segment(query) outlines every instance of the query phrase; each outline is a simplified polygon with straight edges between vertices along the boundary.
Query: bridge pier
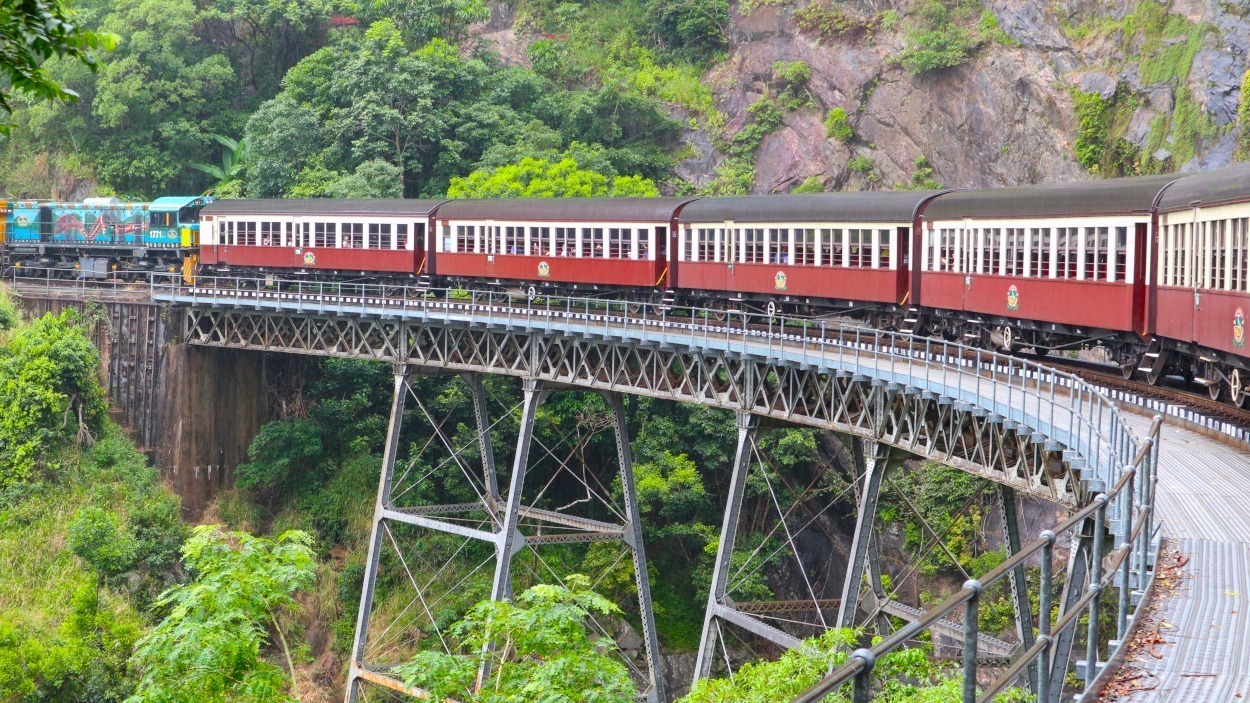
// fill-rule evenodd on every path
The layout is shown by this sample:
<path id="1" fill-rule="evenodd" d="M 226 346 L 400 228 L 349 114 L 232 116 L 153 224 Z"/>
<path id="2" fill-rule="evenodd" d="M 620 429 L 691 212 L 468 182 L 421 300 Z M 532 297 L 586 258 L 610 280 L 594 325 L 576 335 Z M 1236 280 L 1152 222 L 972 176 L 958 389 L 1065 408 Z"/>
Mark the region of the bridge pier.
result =
<path id="1" fill-rule="evenodd" d="M 868 564 L 876 561 L 876 549 L 870 549 L 870 545 L 875 546 L 875 524 L 878 503 L 883 477 L 888 465 L 891 449 L 888 445 L 855 437 L 850 443 L 856 471 L 862 481 L 849 560 L 838 611 L 837 627 L 854 628 L 865 569 L 872 569 L 873 592 L 878 598 L 881 594 L 879 562 Z"/>
<path id="2" fill-rule="evenodd" d="M 639 512 L 634 487 L 634 476 L 626 420 L 619 394 L 601 392 L 610 412 L 623 494 L 623 507 L 608 506 L 611 512 L 625 516 L 621 525 L 577 515 L 563 509 L 545 509 L 525 501 L 525 484 L 534 464 L 530 454 L 536 443 L 547 453 L 552 452 L 536 438 L 536 422 L 541 404 L 555 389 L 536 379 L 524 378 L 517 443 L 507 492 L 498 490 L 486 392 L 479 374 L 463 374 L 473 405 L 478 447 L 482 453 L 482 476 L 474 479 L 458 456 L 460 451 L 413 389 L 414 367 L 396 365 L 395 388 L 367 558 L 345 699 L 347 703 L 358 701 L 363 682 L 411 694 L 411 689 L 386 672 L 389 667 L 400 662 L 379 662 L 370 657 L 377 592 L 384 563 L 383 554 L 392 549 L 402 563 L 415 595 L 410 605 L 419 604 L 437 632 L 426 597 L 403 560 L 403 535 L 393 531 L 392 524 L 403 524 L 492 545 L 494 566 L 490 594 L 493 600 L 513 599 L 513 563 L 517 554 L 526 548 L 569 543 L 620 542 L 630 554 L 637 589 L 642 642 L 645 652 L 646 670 L 641 672 L 646 700 L 656 703 L 666 700 Z M 439 441 L 452 456 L 443 463 L 454 462 L 477 494 L 477 502 L 452 505 L 407 505 L 400 499 L 425 478 L 410 480 L 409 473 L 419 457 L 409 457 L 410 464 L 396 475 L 405 409 L 409 401 L 418 406 Z M 489 663 L 485 660 L 479 675 L 479 683 L 489 674 Z M 467 525 L 478 521 L 478 528 Z"/>

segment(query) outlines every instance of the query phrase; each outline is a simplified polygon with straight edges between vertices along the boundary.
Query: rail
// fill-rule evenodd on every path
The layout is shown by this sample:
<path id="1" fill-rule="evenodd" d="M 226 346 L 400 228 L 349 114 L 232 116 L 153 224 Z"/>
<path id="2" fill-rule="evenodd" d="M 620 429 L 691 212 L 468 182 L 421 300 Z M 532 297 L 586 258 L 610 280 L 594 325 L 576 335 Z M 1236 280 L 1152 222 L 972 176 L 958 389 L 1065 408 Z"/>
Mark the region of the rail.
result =
<path id="1" fill-rule="evenodd" d="M 796 700 L 815 701 L 848 682 L 853 682 L 855 702 L 870 700 L 872 671 L 877 658 L 899 647 L 936 621 L 963 608 L 968 645 L 964 651 L 964 701 L 990 700 L 1036 660 L 1044 675 L 1038 675 L 1040 700 L 1054 700 L 1049 687 L 1049 653 L 1058 635 L 1076 627 L 1080 614 L 1089 611 L 1085 673 L 1087 692 L 1100 675 L 1099 595 L 1118 579 L 1117 638 L 1103 661 L 1112 660 L 1141 610 L 1131 599 L 1134 584 L 1141 589 L 1149 577 L 1154 526 L 1154 469 L 1161 418 L 1156 418 L 1146 439 L 1139 443 L 1109 396 L 1073 375 L 1032 361 L 940 340 L 919 340 L 907 334 L 877 330 L 845 322 L 590 297 L 544 295 L 540 290 L 473 290 L 370 283 L 326 283 L 261 276 L 201 277 L 187 287 L 176 274 L 152 274 L 142 283 L 75 284 L 125 296 L 145 292 L 152 299 L 193 306 L 232 307 L 302 314 L 402 317 L 449 324 L 479 324 L 555 334 L 575 333 L 644 340 L 666 346 L 706 349 L 859 376 L 929 391 L 979 408 L 1045 436 L 1083 478 L 1063 498 L 1078 511 L 977 581 L 972 579 L 947 600 L 873 648 L 854 651 L 849 662 Z M 983 590 L 1038 553 L 1042 561 L 1041 610 L 1037 642 L 978 698 L 976 688 L 977 607 Z M 1050 623 L 1053 548 L 1058 536 L 1080 529 L 1092 521 L 1089 590 L 1057 623 Z M 1108 519 L 1119 545 L 1111 552 L 1107 575 L 1103 570 Z M 26 287 L 40 278 L 14 274 L 14 283 Z"/>

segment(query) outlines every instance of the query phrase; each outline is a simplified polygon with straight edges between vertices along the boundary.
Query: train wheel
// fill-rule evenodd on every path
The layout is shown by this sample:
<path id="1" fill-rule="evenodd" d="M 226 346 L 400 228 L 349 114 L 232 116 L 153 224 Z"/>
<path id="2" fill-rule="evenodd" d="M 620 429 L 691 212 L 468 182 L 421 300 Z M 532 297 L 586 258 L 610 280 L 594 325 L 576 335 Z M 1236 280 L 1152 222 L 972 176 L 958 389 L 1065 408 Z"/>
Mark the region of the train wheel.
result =
<path id="1" fill-rule="evenodd" d="M 1136 364 L 1134 363 L 1121 365 L 1120 369 L 1123 380 L 1131 380 L 1136 370 Z"/>
<path id="2" fill-rule="evenodd" d="M 1250 401 L 1244 393 L 1245 389 L 1242 382 L 1239 369 L 1233 369 L 1229 377 L 1230 395 L 1231 402 L 1238 408 L 1244 408 Z"/>
<path id="3" fill-rule="evenodd" d="M 1154 386 L 1158 386 L 1164 377 L 1163 371 L 1155 371 L 1153 368 L 1146 373 L 1146 380 L 1149 385 Z"/>
<path id="4" fill-rule="evenodd" d="M 1208 390 L 1209 396 L 1212 401 L 1220 401 L 1224 394 L 1224 384 L 1221 382 L 1217 382 L 1208 386 Z"/>

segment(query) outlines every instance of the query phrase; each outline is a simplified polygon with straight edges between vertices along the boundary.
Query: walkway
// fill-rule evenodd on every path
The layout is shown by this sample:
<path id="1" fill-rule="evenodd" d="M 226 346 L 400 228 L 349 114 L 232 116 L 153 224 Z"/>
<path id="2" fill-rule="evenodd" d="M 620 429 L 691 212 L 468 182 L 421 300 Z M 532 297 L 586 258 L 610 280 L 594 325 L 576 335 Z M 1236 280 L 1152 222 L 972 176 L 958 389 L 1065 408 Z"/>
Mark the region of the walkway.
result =
<path id="1" fill-rule="evenodd" d="M 1155 598 L 1155 618 L 1161 621 L 1159 635 L 1168 644 L 1156 644 L 1155 649 L 1161 660 L 1144 653 L 1132 657 L 1127 665 L 1150 675 L 1134 680 L 1135 685 L 1154 689 L 1136 692 L 1122 700 L 1140 703 L 1159 701 L 1204 703 L 1250 701 L 1250 455 L 1192 432 L 1164 425 L 1159 464 L 1158 502 L 1164 533 L 1189 560 L 1181 570 L 1182 577 L 1172 590 L 1161 590 Z M 1144 429 L 1148 420 L 1129 416 L 1130 422 Z M 1142 631 L 1153 631 L 1154 625 L 1146 620 Z"/>

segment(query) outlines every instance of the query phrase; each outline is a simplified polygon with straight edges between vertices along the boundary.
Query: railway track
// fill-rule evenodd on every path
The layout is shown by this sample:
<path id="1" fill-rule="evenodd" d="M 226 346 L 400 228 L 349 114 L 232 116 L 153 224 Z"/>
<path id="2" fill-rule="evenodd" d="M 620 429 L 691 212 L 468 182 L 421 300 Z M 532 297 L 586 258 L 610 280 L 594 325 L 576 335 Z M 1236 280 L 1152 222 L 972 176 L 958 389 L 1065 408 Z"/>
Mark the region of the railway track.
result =
<path id="1" fill-rule="evenodd" d="M 1117 367 L 1091 361 L 1053 356 L 1035 357 L 1037 362 L 1072 374 L 1091 384 L 1107 391 L 1114 399 L 1153 413 L 1161 413 L 1187 421 L 1250 446 L 1250 409 L 1242 410 L 1230 404 L 1211 400 L 1208 396 L 1181 387 L 1179 379 L 1167 379 L 1156 387 L 1142 381 L 1124 379 Z M 149 293 L 149 284 L 117 281 L 109 281 L 104 285 L 81 282 L 54 286 L 55 281 L 42 280 L 32 284 L 14 286 L 16 290 L 59 297 L 96 297 L 106 300 L 134 300 Z M 768 323 L 736 323 L 731 319 L 708 318 L 698 319 L 698 324 L 735 330 L 749 329 L 762 334 L 780 333 L 775 325 Z M 812 327 L 823 322 L 854 325 L 867 331 L 874 330 L 861 322 L 837 316 L 807 321 Z M 962 353 L 961 363 L 973 363 L 984 360 L 976 349 L 969 348 Z M 826 339 L 847 342 L 848 332 L 831 329 L 823 331 Z M 912 341 L 911 351 L 921 355 L 925 352 L 923 337 Z M 515 305 L 518 309 L 530 308 L 540 301 L 526 301 L 521 297 Z M 658 315 L 644 313 L 637 316 L 643 319 L 660 319 Z M 805 334 L 810 336 L 815 331 L 809 326 Z"/>

